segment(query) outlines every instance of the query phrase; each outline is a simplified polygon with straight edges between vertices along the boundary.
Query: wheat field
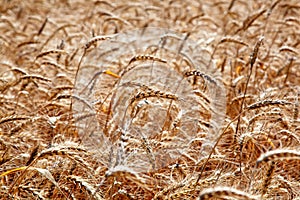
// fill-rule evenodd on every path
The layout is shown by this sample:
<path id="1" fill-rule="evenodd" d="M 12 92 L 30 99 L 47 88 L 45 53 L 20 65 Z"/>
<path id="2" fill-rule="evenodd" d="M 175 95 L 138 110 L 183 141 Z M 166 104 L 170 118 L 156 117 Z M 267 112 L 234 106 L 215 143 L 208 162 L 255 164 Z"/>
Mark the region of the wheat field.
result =
<path id="1" fill-rule="evenodd" d="M 189 1 L 179 0 L 134 0 L 130 1 L 106 0 L 60 0 L 38 1 L 0 0 L 0 199 L 258 199 L 275 200 L 300 199 L 300 119 L 299 115 L 300 81 L 300 2 L 296 0 L 193 0 Z"/>

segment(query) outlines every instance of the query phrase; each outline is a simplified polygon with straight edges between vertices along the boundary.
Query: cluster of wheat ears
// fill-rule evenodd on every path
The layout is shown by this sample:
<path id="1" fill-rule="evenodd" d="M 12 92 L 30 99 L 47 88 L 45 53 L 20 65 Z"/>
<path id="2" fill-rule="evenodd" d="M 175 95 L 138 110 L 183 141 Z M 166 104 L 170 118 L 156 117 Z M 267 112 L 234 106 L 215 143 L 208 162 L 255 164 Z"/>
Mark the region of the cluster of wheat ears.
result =
<path id="1" fill-rule="evenodd" d="M 42 1 L 0 0 L 0 199 L 284 199 L 300 199 L 300 119 L 299 115 L 300 81 L 300 2 L 296 0 L 252 0 L 206 0 L 200 1 L 166 0 L 132 1 L 106 0 Z"/>

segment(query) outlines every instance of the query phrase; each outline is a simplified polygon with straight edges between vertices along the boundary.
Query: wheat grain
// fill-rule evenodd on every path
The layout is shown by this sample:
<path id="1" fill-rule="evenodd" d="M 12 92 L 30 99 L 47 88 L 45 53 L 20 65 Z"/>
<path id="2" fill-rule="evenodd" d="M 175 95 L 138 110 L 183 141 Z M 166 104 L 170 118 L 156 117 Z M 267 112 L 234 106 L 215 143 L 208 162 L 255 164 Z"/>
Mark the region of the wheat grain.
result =
<path id="1" fill-rule="evenodd" d="M 136 101 L 139 101 L 146 98 L 153 97 L 163 98 L 173 100 L 178 100 L 178 97 L 176 95 L 162 92 L 163 91 L 156 91 L 151 89 L 151 90 L 143 92 L 140 92 L 133 97 L 130 102 L 130 104 L 131 104 Z"/>
<path id="2" fill-rule="evenodd" d="M 55 49 L 56 50 L 51 50 L 43 52 L 36 56 L 36 59 L 43 57 L 50 54 L 58 54 L 59 55 L 64 54 L 68 54 L 65 50 Z"/>
<path id="3" fill-rule="evenodd" d="M 88 49 L 97 42 L 100 41 L 102 41 L 110 39 L 116 36 L 117 35 L 99 35 L 101 36 L 96 36 L 89 40 L 84 46 L 85 49 Z"/>
<path id="4" fill-rule="evenodd" d="M 29 116 L 25 116 L 26 115 L 22 116 L 12 116 L 2 117 L 0 121 L 0 124 L 2 124 L 13 121 L 25 120 L 29 120 L 32 118 Z"/>
<path id="5" fill-rule="evenodd" d="M 212 83 L 216 85 L 217 85 L 216 79 L 215 81 L 212 77 L 211 77 L 208 75 L 196 70 L 192 71 L 188 71 L 183 74 L 187 77 L 192 76 L 197 76 L 201 77 L 206 80 L 207 80 Z"/>
<path id="6" fill-rule="evenodd" d="M 130 60 L 128 64 L 129 65 L 134 62 L 139 61 L 147 61 L 147 60 L 160 62 L 165 63 L 167 63 L 167 61 L 158 57 L 157 57 L 150 55 L 137 55 L 132 58 Z"/>
<path id="7" fill-rule="evenodd" d="M 51 80 L 42 76 L 38 75 L 25 75 L 21 77 L 20 80 L 26 80 L 27 79 L 32 80 L 37 79 L 35 80 L 40 80 L 46 82 L 51 82 Z"/>
<path id="8" fill-rule="evenodd" d="M 270 187 L 272 177 L 273 177 L 275 170 L 275 164 L 276 164 L 273 160 L 270 164 L 269 169 L 267 171 L 266 176 L 263 182 L 262 187 L 261 197 L 263 200 L 263 197 L 266 193 L 268 189 L 269 185 Z"/>
<path id="9" fill-rule="evenodd" d="M 58 94 L 53 100 L 69 99 L 73 98 L 74 96 L 70 94 Z"/>
<path id="10" fill-rule="evenodd" d="M 250 56 L 250 63 L 251 69 L 256 61 L 260 46 L 261 46 L 264 39 L 264 38 L 265 37 L 261 36 L 256 43 L 253 51 Z"/>
<path id="11" fill-rule="evenodd" d="M 263 100 L 255 103 L 248 106 L 247 109 L 251 110 L 254 109 L 260 108 L 262 107 L 269 106 L 284 105 L 282 106 L 288 105 L 292 105 L 292 103 L 288 101 L 284 100 L 269 100 L 265 99 L 267 100 Z"/>
<path id="12" fill-rule="evenodd" d="M 245 42 L 244 41 L 229 37 L 225 37 L 220 40 L 220 45 L 222 43 L 229 42 L 239 44 L 244 46 L 248 46 L 246 47 L 250 46 Z"/>

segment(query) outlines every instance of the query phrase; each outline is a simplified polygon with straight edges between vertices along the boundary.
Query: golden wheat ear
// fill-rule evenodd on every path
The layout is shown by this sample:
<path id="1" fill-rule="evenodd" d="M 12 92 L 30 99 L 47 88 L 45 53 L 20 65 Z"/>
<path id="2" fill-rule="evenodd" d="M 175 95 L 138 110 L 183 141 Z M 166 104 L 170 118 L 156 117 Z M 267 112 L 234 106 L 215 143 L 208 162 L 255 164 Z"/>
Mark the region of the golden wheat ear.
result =
<path id="1" fill-rule="evenodd" d="M 217 188 L 212 188 L 206 189 L 200 193 L 199 200 L 208 200 L 214 198 L 230 198 L 239 199 L 250 200 L 254 200 L 258 199 L 258 198 L 250 194 L 240 190 L 234 189 L 236 188 L 222 187 L 215 187 Z"/>
<path id="2" fill-rule="evenodd" d="M 269 187 L 271 183 L 271 181 L 273 177 L 276 167 L 276 162 L 272 161 L 271 163 L 270 161 L 270 165 L 268 169 L 262 185 L 261 199 L 262 198 L 264 198 L 262 197 L 266 194 Z"/>
<path id="3" fill-rule="evenodd" d="M 257 160 L 257 164 L 259 164 L 263 162 L 273 161 L 280 160 L 300 160 L 300 152 L 299 150 L 289 149 L 277 149 L 265 153 L 260 156 Z"/>

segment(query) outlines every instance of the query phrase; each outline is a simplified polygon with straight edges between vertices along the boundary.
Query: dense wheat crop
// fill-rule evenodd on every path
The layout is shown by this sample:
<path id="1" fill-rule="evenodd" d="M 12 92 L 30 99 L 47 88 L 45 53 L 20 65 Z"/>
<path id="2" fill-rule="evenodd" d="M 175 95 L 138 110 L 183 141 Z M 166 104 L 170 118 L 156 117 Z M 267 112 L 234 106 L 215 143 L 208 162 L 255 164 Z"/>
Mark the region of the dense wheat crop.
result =
<path id="1" fill-rule="evenodd" d="M 300 3 L 296 0 L 237 0 L 219 1 L 215 0 L 167 1 L 152 0 L 118 1 L 105 1 L 62 0 L 36 1 L 0 0 L 0 199 L 284 199 L 300 199 L 300 124 L 299 109 L 300 87 Z"/>

